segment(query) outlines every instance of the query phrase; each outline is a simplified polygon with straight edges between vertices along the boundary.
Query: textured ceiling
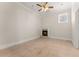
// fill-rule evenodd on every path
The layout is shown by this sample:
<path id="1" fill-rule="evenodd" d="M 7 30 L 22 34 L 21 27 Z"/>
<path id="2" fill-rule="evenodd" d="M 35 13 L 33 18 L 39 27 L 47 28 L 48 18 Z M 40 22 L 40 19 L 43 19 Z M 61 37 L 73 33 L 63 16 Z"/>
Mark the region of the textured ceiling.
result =
<path id="1" fill-rule="evenodd" d="M 70 2 L 49 2 L 48 5 L 50 6 L 54 6 L 54 8 L 49 10 L 49 11 L 54 12 L 59 12 L 64 10 L 69 9 L 72 7 L 72 3 Z M 40 4 L 44 3 L 42 2 L 22 2 L 20 3 L 24 5 L 24 6 L 29 8 L 33 11 L 37 13 L 42 13 L 38 11 L 40 9 L 39 6 L 35 5 L 39 3 Z"/>

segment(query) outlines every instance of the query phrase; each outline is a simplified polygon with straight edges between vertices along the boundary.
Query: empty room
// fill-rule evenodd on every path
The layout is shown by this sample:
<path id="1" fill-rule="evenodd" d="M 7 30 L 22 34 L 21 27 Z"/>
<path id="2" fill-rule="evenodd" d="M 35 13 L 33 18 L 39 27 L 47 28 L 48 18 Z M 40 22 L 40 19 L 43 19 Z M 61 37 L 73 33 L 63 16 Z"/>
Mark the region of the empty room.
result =
<path id="1" fill-rule="evenodd" d="M 0 2 L 0 57 L 79 57 L 79 26 L 79 2 Z"/>

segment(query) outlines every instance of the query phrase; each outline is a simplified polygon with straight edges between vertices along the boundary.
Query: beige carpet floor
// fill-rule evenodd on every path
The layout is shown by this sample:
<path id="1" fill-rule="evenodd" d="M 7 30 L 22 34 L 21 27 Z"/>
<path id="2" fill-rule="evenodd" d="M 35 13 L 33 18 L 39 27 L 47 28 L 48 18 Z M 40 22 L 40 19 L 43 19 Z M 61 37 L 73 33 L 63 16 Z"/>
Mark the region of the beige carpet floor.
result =
<path id="1" fill-rule="evenodd" d="M 79 56 L 79 49 L 77 49 L 72 46 L 72 42 L 64 40 L 58 39 L 52 39 L 44 38 L 40 38 L 38 39 L 32 40 L 28 42 L 17 45 L 3 50 L 0 50 L 0 56 L 5 56 L 3 57 L 7 56 L 8 58 L 8 56 L 13 57 L 28 57 L 26 56 L 31 57 L 41 57 L 39 56 L 44 57 L 74 57 Z"/>

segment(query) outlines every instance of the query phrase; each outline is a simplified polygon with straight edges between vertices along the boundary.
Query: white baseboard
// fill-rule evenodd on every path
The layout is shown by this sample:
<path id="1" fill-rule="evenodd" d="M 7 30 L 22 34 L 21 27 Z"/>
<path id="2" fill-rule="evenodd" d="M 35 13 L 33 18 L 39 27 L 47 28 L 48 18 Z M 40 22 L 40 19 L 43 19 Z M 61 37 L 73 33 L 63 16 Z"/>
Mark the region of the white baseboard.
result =
<path id="1" fill-rule="evenodd" d="M 67 40 L 72 41 L 72 39 L 61 37 L 57 37 L 53 36 L 55 37 L 48 37 L 50 38 L 54 38 L 62 40 Z"/>
<path id="2" fill-rule="evenodd" d="M 39 36 L 36 37 L 34 37 L 27 39 L 29 40 L 25 39 L 27 40 L 23 40 L 16 42 L 9 44 L 4 45 L 0 46 L 0 49 L 4 49 L 17 45 L 28 41 L 36 39 L 41 37 Z"/>

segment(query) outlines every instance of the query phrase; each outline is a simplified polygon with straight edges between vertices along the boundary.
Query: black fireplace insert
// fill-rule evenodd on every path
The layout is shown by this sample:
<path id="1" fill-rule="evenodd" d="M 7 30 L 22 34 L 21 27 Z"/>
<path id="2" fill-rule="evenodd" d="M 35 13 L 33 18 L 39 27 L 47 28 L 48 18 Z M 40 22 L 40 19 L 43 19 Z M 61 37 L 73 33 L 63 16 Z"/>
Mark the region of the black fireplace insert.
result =
<path id="1" fill-rule="evenodd" d="M 42 32 L 42 36 L 48 36 L 48 32 L 47 29 L 43 29 Z"/>

